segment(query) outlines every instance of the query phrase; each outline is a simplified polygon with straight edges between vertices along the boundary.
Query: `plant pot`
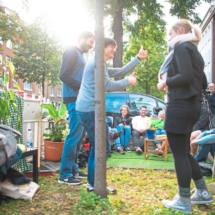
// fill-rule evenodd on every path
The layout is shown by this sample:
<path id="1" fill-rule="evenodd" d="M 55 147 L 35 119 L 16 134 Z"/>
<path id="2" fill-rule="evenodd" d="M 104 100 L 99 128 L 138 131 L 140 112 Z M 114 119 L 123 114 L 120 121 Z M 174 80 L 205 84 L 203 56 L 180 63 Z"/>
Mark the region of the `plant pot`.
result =
<path id="1" fill-rule="evenodd" d="M 156 130 L 150 129 L 145 130 L 147 131 L 147 138 L 150 139 L 155 139 L 155 136 Z"/>
<path id="2" fill-rule="evenodd" d="M 44 145 L 45 159 L 49 161 L 60 161 L 61 159 L 63 150 L 64 142 L 52 142 L 48 139 L 44 139 Z"/>

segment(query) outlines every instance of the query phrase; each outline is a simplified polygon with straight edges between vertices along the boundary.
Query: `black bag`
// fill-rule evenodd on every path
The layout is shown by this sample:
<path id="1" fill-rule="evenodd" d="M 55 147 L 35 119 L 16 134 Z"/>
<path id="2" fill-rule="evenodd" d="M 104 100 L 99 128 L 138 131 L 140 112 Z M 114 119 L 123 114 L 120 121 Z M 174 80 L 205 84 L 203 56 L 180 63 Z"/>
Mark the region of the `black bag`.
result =
<path id="1" fill-rule="evenodd" d="M 199 162 L 199 165 L 203 176 L 212 176 L 212 171 L 213 165 L 211 164 L 209 164 L 205 162 Z"/>
<path id="2" fill-rule="evenodd" d="M 11 183 L 15 185 L 20 185 L 30 183 L 31 181 L 30 179 L 20 172 L 11 168 L 8 169 L 6 174 L 2 174 L 1 182 L 5 181 L 6 179 L 10 179 Z"/>
<path id="3" fill-rule="evenodd" d="M 79 167 L 86 167 L 86 163 L 88 163 L 88 159 L 89 155 L 87 152 L 88 151 L 83 151 L 81 150 L 78 156 L 78 163 Z"/>

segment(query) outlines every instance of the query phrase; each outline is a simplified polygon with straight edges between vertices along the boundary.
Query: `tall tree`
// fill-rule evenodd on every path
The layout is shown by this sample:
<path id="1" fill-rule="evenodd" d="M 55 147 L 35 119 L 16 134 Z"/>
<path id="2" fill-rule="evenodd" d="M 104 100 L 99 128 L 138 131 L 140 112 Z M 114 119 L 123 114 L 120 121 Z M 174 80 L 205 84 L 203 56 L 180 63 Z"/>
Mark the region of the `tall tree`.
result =
<path id="1" fill-rule="evenodd" d="M 25 26 L 22 20 L 21 21 L 17 13 L 6 14 L 3 10 L 4 9 L 0 8 L 0 36 L 2 41 L 5 41 L 10 40 L 13 42 L 19 43 L 23 37 L 23 35 L 25 31 Z M 0 43 L 0 51 L 2 45 Z"/>
<path id="2" fill-rule="evenodd" d="M 135 68 L 137 78 L 138 82 L 135 86 L 129 87 L 129 90 L 148 94 L 152 94 L 158 97 L 162 98 L 162 93 L 158 92 L 156 88 L 158 77 L 158 72 L 161 65 L 167 53 L 165 37 L 166 33 L 165 29 L 165 23 L 162 19 L 163 14 L 161 5 L 156 3 L 156 0 L 151 0 L 150 2 L 146 2 L 145 6 L 149 10 L 141 10 L 143 4 L 138 2 L 136 6 L 138 18 L 135 22 L 130 22 L 127 19 L 125 23 L 125 28 L 130 32 L 132 32 L 129 37 L 129 41 L 124 45 L 124 63 L 127 63 L 138 51 L 140 46 L 143 45 L 148 51 L 148 57 L 145 62 L 141 61 L 140 66 Z M 157 11 L 153 13 L 150 11 Z"/>
<path id="3" fill-rule="evenodd" d="M 158 11 L 154 10 L 151 10 L 152 6 L 159 3 L 158 1 L 144 0 L 105 0 L 105 11 L 106 15 L 111 15 L 113 19 L 112 31 L 113 31 L 114 38 L 118 44 L 118 48 L 113 62 L 114 67 L 122 66 L 123 46 L 123 32 L 124 30 L 123 25 L 127 17 L 132 13 L 134 14 L 137 13 L 137 4 L 142 6 L 138 8 L 144 12 L 150 12 L 152 15 Z M 167 0 L 171 5 L 170 13 L 180 18 L 187 18 L 191 20 L 196 23 L 201 22 L 199 15 L 195 12 L 196 8 L 204 2 L 210 3 L 215 1 L 215 0 L 179 0 L 181 1 L 175 0 Z M 92 7 L 94 0 L 84 0 L 91 3 L 90 4 Z"/>
<path id="4" fill-rule="evenodd" d="M 43 92 L 44 96 L 44 85 L 45 81 L 49 81 L 49 85 L 55 86 L 60 83 L 58 76 L 59 76 L 59 73 L 61 61 L 62 48 L 49 30 L 45 22 L 44 23 L 44 18 L 40 18 L 34 23 L 29 26 L 23 39 L 24 42 L 19 46 L 15 52 L 14 60 L 14 64 L 16 68 L 17 74 L 19 78 L 29 82 L 35 82 L 38 84 L 42 84 Z"/>

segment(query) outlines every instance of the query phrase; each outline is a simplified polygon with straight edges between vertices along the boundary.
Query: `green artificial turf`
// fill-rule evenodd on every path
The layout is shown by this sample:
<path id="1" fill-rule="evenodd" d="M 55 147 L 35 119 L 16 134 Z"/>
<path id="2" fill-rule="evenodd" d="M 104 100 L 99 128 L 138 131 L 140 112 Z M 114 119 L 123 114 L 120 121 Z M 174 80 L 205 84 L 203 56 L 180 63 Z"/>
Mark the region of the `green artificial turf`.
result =
<path id="1" fill-rule="evenodd" d="M 163 169 L 174 169 L 174 162 L 172 153 L 169 153 L 167 159 L 166 163 L 164 159 L 164 155 L 161 157 L 156 156 L 158 155 L 153 154 L 149 154 L 147 160 L 144 159 L 144 153 L 140 154 L 142 155 L 137 155 L 136 152 L 132 151 L 131 153 L 124 152 L 126 153 L 123 155 L 119 154 L 114 151 L 108 159 L 107 162 L 107 166 L 121 167 L 138 168 L 144 168 Z"/>

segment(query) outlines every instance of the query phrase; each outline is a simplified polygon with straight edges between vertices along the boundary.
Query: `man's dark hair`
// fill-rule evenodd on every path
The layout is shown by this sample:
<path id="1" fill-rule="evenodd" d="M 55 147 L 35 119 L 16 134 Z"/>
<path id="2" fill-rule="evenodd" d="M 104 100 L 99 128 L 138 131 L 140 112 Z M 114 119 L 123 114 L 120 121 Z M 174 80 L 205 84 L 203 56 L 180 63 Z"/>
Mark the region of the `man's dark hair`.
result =
<path id="1" fill-rule="evenodd" d="M 142 106 L 141 105 L 140 110 L 143 108 L 147 109 L 147 107 L 146 106 Z"/>
<path id="2" fill-rule="evenodd" d="M 105 48 L 110 45 L 114 46 L 115 48 L 117 45 L 117 44 L 115 40 L 110 38 L 104 38 L 105 46 Z"/>
<path id="3" fill-rule="evenodd" d="M 93 33 L 86 31 L 84 31 L 80 33 L 78 37 L 78 41 L 82 38 L 87 39 L 93 37 L 95 37 Z"/>

